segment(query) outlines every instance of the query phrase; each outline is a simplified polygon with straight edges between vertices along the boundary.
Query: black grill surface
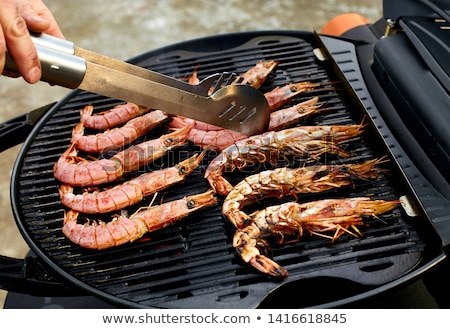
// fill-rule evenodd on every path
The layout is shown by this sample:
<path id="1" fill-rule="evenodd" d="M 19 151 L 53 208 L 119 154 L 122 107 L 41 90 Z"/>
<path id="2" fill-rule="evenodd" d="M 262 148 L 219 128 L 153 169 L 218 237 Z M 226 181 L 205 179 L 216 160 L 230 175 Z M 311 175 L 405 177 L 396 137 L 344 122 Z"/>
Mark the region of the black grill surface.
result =
<path id="1" fill-rule="evenodd" d="M 65 208 L 61 205 L 58 192 L 59 183 L 53 176 L 53 165 L 69 145 L 72 129 L 79 120 L 80 110 L 87 104 L 94 105 L 96 111 L 106 110 L 121 102 L 82 91 L 74 91 L 55 106 L 26 142 L 16 166 L 16 176 L 12 185 L 16 219 L 27 241 L 35 252 L 60 274 L 88 292 L 117 305 L 127 307 L 212 308 L 294 307 L 311 306 L 361 293 L 391 281 L 412 270 L 425 258 L 429 257 L 423 235 L 423 218 L 409 218 L 400 207 L 377 219 L 367 219 L 368 226 L 360 229 L 363 235 L 360 239 L 345 234 L 332 244 L 326 239 L 306 236 L 298 242 L 273 248 L 273 259 L 290 271 L 288 278 L 281 281 L 262 275 L 241 261 L 231 244 L 234 228 L 221 214 L 221 204 L 197 213 L 168 228 L 145 236 L 133 243 L 101 251 L 83 249 L 70 242 L 61 232 Z M 318 94 L 325 107 L 334 107 L 301 123 L 315 125 L 360 123 L 366 116 L 364 110 L 349 98 L 343 84 L 336 83 L 337 79 L 327 62 L 321 62 L 313 54 L 314 43 L 311 33 L 272 32 L 268 33 L 246 33 L 218 36 L 190 41 L 144 54 L 132 60 L 136 64 L 179 78 L 189 76 L 196 68 L 201 78 L 213 73 L 224 71 L 244 72 L 261 60 L 275 60 L 281 63 L 260 90 L 265 92 L 288 83 L 304 81 L 321 82 L 325 89 L 307 93 L 293 100 L 298 103 Z M 370 196 L 376 198 L 395 199 L 411 192 L 392 162 L 382 165 L 387 171 L 377 182 L 357 182 L 356 186 L 317 195 L 299 196 L 299 202 L 329 197 Z M 376 131 L 369 122 L 366 133 L 344 146 L 355 155 L 348 159 L 340 159 L 335 156 L 324 156 L 319 163 L 354 163 L 389 155 Z M 210 152 L 201 165 L 186 181 L 158 194 L 156 202 L 165 202 L 208 190 L 208 185 L 203 178 L 204 170 L 216 153 Z M 189 143 L 145 168 L 149 170 L 170 166 L 201 150 Z M 226 177 L 234 184 L 246 175 L 270 167 L 261 165 L 247 169 L 245 173 L 225 173 Z M 292 158 L 288 161 L 280 159 L 280 166 L 298 167 L 305 164 L 304 159 Z M 168 131 L 167 125 L 163 125 L 140 140 L 156 138 Z M 283 305 L 290 293 L 295 298 L 297 305 Z M 151 197 L 128 210 L 131 212 L 150 203 Z M 267 200 L 256 206 L 260 208 L 278 201 Z"/>

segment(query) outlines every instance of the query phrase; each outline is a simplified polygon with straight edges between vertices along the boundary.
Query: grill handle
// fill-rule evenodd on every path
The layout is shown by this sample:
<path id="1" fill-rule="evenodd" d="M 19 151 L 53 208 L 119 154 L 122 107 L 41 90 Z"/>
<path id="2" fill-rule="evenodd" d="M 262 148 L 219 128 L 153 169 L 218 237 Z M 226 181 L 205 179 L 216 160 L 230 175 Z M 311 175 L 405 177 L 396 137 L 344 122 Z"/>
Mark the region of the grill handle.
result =
<path id="1" fill-rule="evenodd" d="M 35 256 L 28 256 L 23 259 L 12 258 L 0 255 L 0 289 L 12 292 L 30 295 L 54 297 L 61 296 L 76 296 L 80 295 L 80 290 L 59 278 L 51 274 L 41 263 Z"/>
<path id="2" fill-rule="evenodd" d="M 18 259 L 0 255 L 0 289 L 6 290 L 12 292 L 51 297 L 62 296 L 73 296 L 80 295 L 80 290 L 75 288 L 55 275 L 51 274 L 51 271 L 43 266 L 41 262 L 34 256 L 29 255 L 23 259 Z M 25 141 L 35 125 L 56 103 L 50 103 L 25 114 L 18 116 L 0 124 L 0 153 Z"/>
<path id="3" fill-rule="evenodd" d="M 25 141 L 26 137 L 28 136 L 35 125 L 45 113 L 46 113 L 57 103 L 55 102 L 43 106 L 32 111 L 28 113 L 18 116 L 0 124 L 0 153 Z"/>

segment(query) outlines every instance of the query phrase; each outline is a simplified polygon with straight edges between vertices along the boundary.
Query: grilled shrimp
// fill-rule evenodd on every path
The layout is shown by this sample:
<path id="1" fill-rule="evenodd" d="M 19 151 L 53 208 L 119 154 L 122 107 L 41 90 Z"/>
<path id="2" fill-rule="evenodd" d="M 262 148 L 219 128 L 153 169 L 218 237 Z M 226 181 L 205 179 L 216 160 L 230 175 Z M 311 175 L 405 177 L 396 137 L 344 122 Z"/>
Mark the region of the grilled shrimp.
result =
<path id="1" fill-rule="evenodd" d="M 239 132 L 219 127 L 190 119 L 186 119 L 179 117 L 174 117 L 170 124 L 172 128 L 177 129 L 185 127 L 188 123 L 192 124 L 192 128 L 189 130 L 187 138 L 189 141 L 200 147 L 214 150 L 218 152 L 222 150 L 237 141 L 247 138 L 249 136 Z"/>
<path id="2" fill-rule="evenodd" d="M 157 206 L 153 206 L 137 212 L 130 217 L 135 220 L 139 220 L 145 223 L 148 232 L 153 232 L 173 224 L 182 218 L 194 212 L 207 207 L 217 205 L 217 199 L 211 189 L 203 193 L 195 195 L 187 196 L 182 199 L 161 204 Z"/>
<path id="3" fill-rule="evenodd" d="M 253 87 L 259 89 L 266 80 L 269 75 L 277 66 L 280 62 L 272 61 L 260 61 L 253 67 L 246 72 L 240 75 L 241 79 L 240 84 L 247 84 Z"/>
<path id="4" fill-rule="evenodd" d="M 54 174 L 55 178 L 64 183 L 73 186 L 97 186 L 103 184 L 112 182 L 120 178 L 126 173 L 134 171 L 143 166 L 161 157 L 174 148 L 185 144 L 189 127 L 188 125 L 183 128 L 168 134 L 164 135 L 157 139 L 147 141 L 130 147 L 125 150 L 118 153 L 109 159 L 99 159 L 91 161 L 78 156 L 78 151 L 73 144 L 62 154 L 54 166 Z"/>
<path id="5" fill-rule="evenodd" d="M 177 117 L 171 121 L 170 126 L 176 129 L 184 127 L 186 125 L 193 125 L 188 134 L 187 139 L 196 145 L 203 148 L 208 147 L 218 152 L 235 143 L 248 137 L 249 136 L 235 131 L 226 129 L 187 118 Z M 304 118 L 318 112 L 321 104 L 317 105 L 319 97 L 315 97 L 311 99 L 288 108 L 282 109 L 271 113 L 269 122 L 268 131 L 277 131 L 293 125 L 297 123 Z"/>
<path id="6" fill-rule="evenodd" d="M 208 148 L 217 152 L 219 152 L 236 142 L 248 138 L 248 135 L 235 131 L 227 129 L 216 130 L 208 131 L 192 128 L 189 133 L 188 137 L 191 142 L 198 146 L 204 148 Z"/>
<path id="7" fill-rule="evenodd" d="M 280 199 L 286 195 L 291 195 L 295 197 L 299 194 L 314 193 L 318 193 L 354 184 L 358 180 L 377 179 L 382 170 L 375 166 L 383 161 L 383 159 L 373 159 L 360 164 L 324 165 L 316 165 L 298 168 L 278 168 L 271 170 L 267 170 L 247 177 L 233 187 L 223 202 L 222 211 L 225 216 L 238 228 L 244 227 L 250 220 L 250 216 L 242 211 L 244 207 L 265 198 L 271 198 L 275 197 Z"/>
<path id="8" fill-rule="evenodd" d="M 204 208 L 217 204 L 217 200 L 214 196 L 211 190 L 201 194 L 187 196 L 181 199 L 146 208 L 141 209 L 130 216 L 127 215 L 126 211 L 122 211 L 121 215 L 108 222 L 87 220 L 84 224 L 78 224 L 79 212 L 72 210 L 66 212 L 64 218 L 64 224 L 62 230 L 65 236 L 75 243 L 85 248 L 95 249 L 99 250 L 121 245 L 125 243 L 132 242 L 138 239 L 148 232 L 152 232 L 170 225 L 191 214 Z"/>
<path id="9" fill-rule="evenodd" d="M 123 165 L 116 159 L 102 159 L 91 161 L 79 156 L 75 144 L 71 144 L 71 146 L 62 154 L 54 165 L 53 170 L 55 178 L 64 183 L 74 186 L 94 186 L 114 181 L 123 176 Z"/>
<path id="10" fill-rule="evenodd" d="M 110 129 L 124 123 L 141 115 L 150 111 L 150 108 L 146 107 L 139 106 L 133 103 L 129 103 L 118 105 L 113 108 L 109 110 L 98 113 L 93 115 L 94 106 L 88 105 L 81 111 L 80 116 L 80 121 L 84 127 L 94 129 L 103 130 Z"/>
<path id="11" fill-rule="evenodd" d="M 71 143 L 75 143 L 77 149 L 82 150 L 86 152 L 97 153 L 110 150 L 117 149 L 131 143 L 168 119 L 168 117 L 163 111 L 155 110 L 129 121 L 123 126 L 118 128 L 114 128 L 101 133 L 90 135 L 84 135 L 84 127 L 83 123 L 79 123 L 73 130 Z"/>
<path id="12" fill-rule="evenodd" d="M 188 77 L 187 82 L 190 84 L 196 84 L 200 83 L 200 79 L 198 77 L 198 73 L 196 69 L 194 69 L 193 73 Z"/>
<path id="13" fill-rule="evenodd" d="M 193 125 L 189 133 L 188 140 L 203 148 L 208 147 L 219 152 L 229 146 L 236 142 L 247 138 L 248 136 L 241 133 L 190 119 L 182 117 L 177 117 L 169 124 L 174 128 L 179 128 L 188 124 Z M 270 92 L 264 93 L 272 112 L 290 101 L 294 97 L 307 91 L 313 90 L 322 85 L 309 82 L 301 82 L 287 85 L 283 87 L 277 87 Z M 310 113 L 306 113 L 302 107 L 309 106 L 313 106 L 314 101 L 301 103 L 303 105 L 298 105 L 296 109 L 292 108 L 270 116 L 269 130 L 278 130 L 299 121 L 301 117 L 307 116 L 317 109 L 317 107 Z M 238 82 L 244 84 L 249 84 L 258 89 L 279 63 L 274 61 L 263 62 L 261 61 L 242 75 L 243 80 Z M 199 81 L 195 72 L 189 80 L 191 83 Z"/>
<path id="14" fill-rule="evenodd" d="M 62 230 L 63 233 L 68 239 L 84 248 L 95 249 L 104 249 L 124 244 L 128 242 L 132 242 L 143 236 L 147 231 L 146 224 L 124 216 L 119 219 L 115 218 L 109 222 L 97 221 L 92 221 L 86 220 L 86 222 L 82 224 L 78 223 L 80 215 L 79 211 L 69 210 L 64 213 L 64 224 Z"/>
<path id="15" fill-rule="evenodd" d="M 196 120 L 179 116 L 174 116 L 173 120 L 169 123 L 172 128 L 180 128 L 186 125 L 191 125 L 192 128 L 188 136 L 188 140 L 201 147 L 207 147 L 219 151 L 237 141 L 248 137 L 247 135 Z M 239 84 L 249 84 L 255 88 L 259 88 L 279 63 L 271 60 L 266 62 L 260 61 L 256 65 L 240 76 L 241 79 L 237 80 Z M 188 80 L 189 83 L 194 84 L 199 82 L 196 69 Z"/>
<path id="16" fill-rule="evenodd" d="M 333 242 L 344 233 L 348 233 L 357 236 L 361 235 L 356 225 L 364 225 L 363 216 L 376 216 L 391 210 L 399 204 L 399 200 L 388 201 L 380 200 L 371 200 L 365 197 L 360 198 L 336 199 L 321 200 L 301 204 L 294 202 L 290 202 L 260 210 L 250 215 L 251 221 L 249 225 L 236 231 L 233 240 L 233 245 L 243 260 L 251 265 L 261 272 L 272 276 L 284 278 L 288 275 L 288 271 L 265 255 L 261 254 L 262 251 L 266 252 L 270 250 L 270 245 L 266 238 L 272 236 L 278 238 L 278 243 L 282 244 L 299 240 L 305 232 L 329 239 Z M 328 232 L 334 232 L 327 236 Z"/>
<path id="17" fill-rule="evenodd" d="M 282 87 L 277 86 L 272 90 L 264 94 L 268 102 L 270 109 L 273 111 L 290 102 L 292 98 L 298 95 L 306 92 L 311 91 L 321 86 L 322 85 L 318 83 L 306 82 L 300 82 L 298 83 L 293 83 L 286 85 Z"/>
<path id="18" fill-rule="evenodd" d="M 256 135 L 237 142 L 223 150 L 216 158 L 211 161 L 206 170 L 204 176 L 215 191 L 222 195 L 226 195 L 231 191 L 232 187 L 230 183 L 222 176 L 223 172 L 238 169 L 244 169 L 249 163 L 267 162 L 273 165 L 277 165 L 279 157 L 290 155 L 305 156 L 309 159 L 316 159 L 321 155 L 325 153 L 330 153 L 345 157 L 350 155 L 339 147 L 339 143 L 346 142 L 352 138 L 362 133 L 363 125 L 334 125 L 332 126 L 306 126 L 287 129 L 276 132 L 267 132 L 260 135 Z"/>
<path id="19" fill-rule="evenodd" d="M 66 184 L 62 184 L 59 189 L 60 197 L 63 205 L 73 210 L 85 213 L 90 213 L 97 214 L 120 210 L 139 202 L 145 197 L 180 182 L 184 181 L 189 174 L 198 167 L 206 152 L 206 150 L 199 154 L 196 154 L 172 167 L 143 174 L 124 183 L 102 191 L 86 192 L 79 194 L 75 194 L 72 186 Z"/>
<path id="20" fill-rule="evenodd" d="M 253 87 L 258 89 L 266 80 L 270 74 L 277 66 L 280 62 L 272 61 L 259 61 L 259 62 L 237 78 L 234 83 L 239 84 L 247 84 Z M 199 80 L 197 70 L 194 70 L 192 74 L 188 79 L 188 83 L 193 84 L 197 84 L 201 81 Z"/>
<path id="21" fill-rule="evenodd" d="M 302 120 L 312 115 L 324 111 L 332 109 L 330 108 L 321 108 L 322 104 L 318 104 L 319 97 L 317 96 L 301 103 L 296 104 L 290 107 L 281 109 L 273 112 L 270 115 L 269 125 L 268 126 L 267 131 L 276 131 L 281 130 L 298 123 Z"/>
<path id="22" fill-rule="evenodd" d="M 111 158 L 120 162 L 123 168 L 124 173 L 132 172 L 145 165 L 152 162 L 161 157 L 174 148 L 185 145 L 190 128 L 191 127 L 187 126 L 183 128 L 164 135 L 159 138 L 147 141 L 130 147 L 118 153 Z"/>
<path id="23" fill-rule="evenodd" d="M 193 119 L 180 116 L 173 116 L 173 118 L 170 123 L 171 128 L 181 128 L 187 125 L 192 127 L 194 129 L 206 131 L 212 131 L 225 130 L 225 128 L 224 128 L 207 123 L 196 120 Z"/>
<path id="24" fill-rule="evenodd" d="M 271 72 L 275 69 L 279 62 L 271 61 L 260 61 L 254 66 L 238 77 L 233 81 L 233 84 L 247 84 L 255 88 L 259 88 L 266 80 Z M 198 77 L 198 73 L 196 69 L 194 69 L 193 73 L 187 78 L 187 82 L 191 84 L 196 84 L 200 83 L 200 79 Z M 209 94 L 211 93 L 214 88 L 215 87 L 211 87 Z"/>

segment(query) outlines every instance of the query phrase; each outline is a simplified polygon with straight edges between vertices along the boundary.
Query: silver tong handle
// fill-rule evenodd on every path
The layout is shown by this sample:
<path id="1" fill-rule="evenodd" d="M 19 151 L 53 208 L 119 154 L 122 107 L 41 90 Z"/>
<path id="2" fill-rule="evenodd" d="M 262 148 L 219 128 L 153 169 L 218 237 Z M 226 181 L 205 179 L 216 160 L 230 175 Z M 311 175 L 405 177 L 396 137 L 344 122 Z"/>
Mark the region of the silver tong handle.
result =
<path id="1" fill-rule="evenodd" d="M 35 45 L 41 65 L 42 71 L 42 75 L 41 80 L 52 84 L 74 89 L 80 85 L 86 72 L 86 60 L 82 58 L 75 56 L 36 44 Z M 14 73 L 19 73 L 15 63 L 10 54 L 6 50 L 5 70 Z"/>

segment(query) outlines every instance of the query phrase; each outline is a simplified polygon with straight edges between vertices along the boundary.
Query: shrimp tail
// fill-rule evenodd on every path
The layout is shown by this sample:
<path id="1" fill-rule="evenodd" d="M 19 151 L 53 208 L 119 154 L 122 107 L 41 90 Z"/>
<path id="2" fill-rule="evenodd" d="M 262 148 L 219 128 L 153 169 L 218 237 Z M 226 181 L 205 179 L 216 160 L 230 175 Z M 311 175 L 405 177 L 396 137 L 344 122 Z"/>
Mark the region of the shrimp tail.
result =
<path id="1" fill-rule="evenodd" d="M 265 255 L 260 253 L 269 254 L 271 250 L 270 244 L 264 239 L 260 238 L 261 232 L 257 225 L 252 224 L 242 229 L 238 229 L 235 234 L 233 240 L 233 245 L 244 262 L 248 263 L 262 273 L 264 273 L 274 277 L 284 278 L 288 276 L 288 271 L 271 259 Z"/>
<path id="2" fill-rule="evenodd" d="M 249 260 L 249 264 L 253 266 L 253 267 L 261 272 L 269 275 L 275 277 L 284 278 L 288 276 L 288 271 L 284 268 L 275 262 L 271 259 L 263 255 L 256 255 L 256 256 Z"/>

